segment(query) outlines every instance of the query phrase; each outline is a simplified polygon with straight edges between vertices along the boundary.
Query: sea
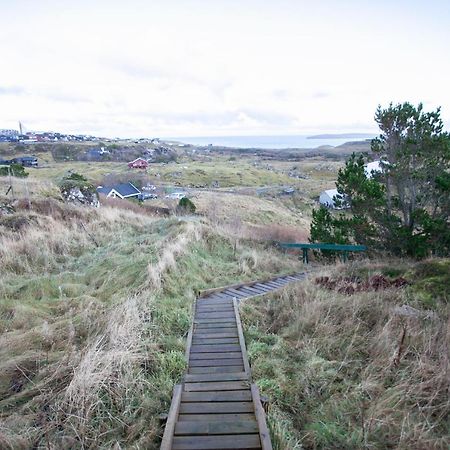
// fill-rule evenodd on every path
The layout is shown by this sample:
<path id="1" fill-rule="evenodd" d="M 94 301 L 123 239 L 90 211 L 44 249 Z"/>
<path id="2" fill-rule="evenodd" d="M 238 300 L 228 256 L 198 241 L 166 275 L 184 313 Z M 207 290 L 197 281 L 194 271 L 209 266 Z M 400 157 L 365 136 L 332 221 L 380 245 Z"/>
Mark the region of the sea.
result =
<path id="1" fill-rule="evenodd" d="M 361 141 L 374 138 L 374 134 L 349 134 L 340 136 L 334 135 L 331 136 L 315 137 L 304 135 L 262 136 L 233 136 L 183 137 L 169 138 L 172 140 L 188 144 L 203 146 L 209 145 L 240 148 L 253 148 L 272 149 L 295 148 L 309 149 L 324 146 L 331 146 L 335 147 L 348 142 Z"/>

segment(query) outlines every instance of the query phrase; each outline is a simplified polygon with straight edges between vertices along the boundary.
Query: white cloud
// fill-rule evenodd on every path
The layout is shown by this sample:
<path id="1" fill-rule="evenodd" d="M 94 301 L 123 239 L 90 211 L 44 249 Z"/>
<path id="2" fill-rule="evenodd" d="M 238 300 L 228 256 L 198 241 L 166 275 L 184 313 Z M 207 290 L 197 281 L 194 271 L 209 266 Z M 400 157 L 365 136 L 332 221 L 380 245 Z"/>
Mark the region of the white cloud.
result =
<path id="1" fill-rule="evenodd" d="M 257 1 L 217 0 L 206 2 L 198 0 L 120 1 L 0 1 L 2 20 L 0 39 L 2 66 L 0 72 L 0 127 L 11 127 L 21 120 L 30 128 L 92 133 L 111 136 L 166 135 L 263 134 L 374 130 L 373 115 L 377 104 L 399 101 L 424 102 L 428 110 L 441 105 L 444 119 L 450 120 L 449 62 L 450 20 L 444 1 L 430 1 L 425 5 L 418 1 L 379 2 L 321 1 L 319 5 L 301 0 Z"/>

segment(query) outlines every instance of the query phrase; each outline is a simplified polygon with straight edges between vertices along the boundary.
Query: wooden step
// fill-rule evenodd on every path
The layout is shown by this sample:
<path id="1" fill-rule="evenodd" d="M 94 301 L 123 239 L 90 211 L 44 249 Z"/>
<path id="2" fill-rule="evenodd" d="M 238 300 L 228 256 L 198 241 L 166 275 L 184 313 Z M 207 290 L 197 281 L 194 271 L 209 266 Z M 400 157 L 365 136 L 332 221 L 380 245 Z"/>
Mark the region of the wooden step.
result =
<path id="1" fill-rule="evenodd" d="M 217 417 L 217 421 L 206 422 L 194 421 L 185 421 L 177 423 L 175 429 L 175 435 L 234 435 L 258 433 L 258 426 L 256 420 L 240 421 L 231 421 L 223 422 L 219 420 L 221 419 Z"/>
<path id="2" fill-rule="evenodd" d="M 204 359 L 200 360 L 194 359 L 189 361 L 189 368 L 200 367 L 208 367 L 231 366 L 243 365 L 243 360 L 241 355 L 239 355 L 239 358 L 225 359 L 227 358 L 211 359 Z"/>
<path id="3" fill-rule="evenodd" d="M 239 365 L 224 366 L 224 365 L 215 366 L 199 367 L 189 367 L 188 372 L 192 374 L 223 373 L 231 373 L 244 371 L 244 367 L 242 363 Z"/>
<path id="4" fill-rule="evenodd" d="M 184 380 L 186 383 L 191 382 L 201 382 L 224 381 L 230 381 L 243 380 L 247 380 L 248 378 L 247 374 L 243 372 L 237 372 L 233 373 L 199 374 L 187 374 L 184 376 Z"/>
<path id="5" fill-rule="evenodd" d="M 247 450 L 257 449 L 261 448 L 260 439 L 258 434 L 252 434 L 248 435 L 235 435 L 199 436 L 195 436 L 191 437 L 187 436 L 174 436 L 172 450 L 214 450 L 212 449 L 230 450 L 234 449 Z"/>
<path id="6" fill-rule="evenodd" d="M 212 391 L 190 392 L 183 392 L 181 395 L 181 402 L 216 402 L 237 401 L 239 402 L 246 401 L 250 402 L 252 400 L 251 391 L 247 389 L 246 390 L 226 391 Z"/>
<path id="7" fill-rule="evenodd" d="M 214 390 L 218 391 L 241 390 L 249 388 L 250 384 L 249 381 L 245 380 L 243 381 L 223 381 L 209 382 L 187 383 L 184 384 L 184 389 L 186 392 L 203 391 L 209 391 Z"/>
<path id="8" fill-rule="evenodd" d="M 178 417 L 178 422 L 187 421 L 215 421 L 219 416 L 215 414 L 212 413 L 208 414 L 180 414 Z M 253 420 L 255 417 L 254 413 L 220 413 L 220 421 L 240 421 Z"/>
<path id="9" fill-rule="evenodd" d="M 181 402 L 179 412 L 181 414 L 207 414 L 236 413 L 254 413 L 254 406 L 252 402 Z"/>
<path id="10" fill-rule="evenodd" d="M 204 359 L 231 359 L 242 358 L 242 354 L 239 350 L 238 352 L 230 352 L 222 353 L 224 352 L 206 353 L 198 353 L 190 354 L 190 361 Z"/>

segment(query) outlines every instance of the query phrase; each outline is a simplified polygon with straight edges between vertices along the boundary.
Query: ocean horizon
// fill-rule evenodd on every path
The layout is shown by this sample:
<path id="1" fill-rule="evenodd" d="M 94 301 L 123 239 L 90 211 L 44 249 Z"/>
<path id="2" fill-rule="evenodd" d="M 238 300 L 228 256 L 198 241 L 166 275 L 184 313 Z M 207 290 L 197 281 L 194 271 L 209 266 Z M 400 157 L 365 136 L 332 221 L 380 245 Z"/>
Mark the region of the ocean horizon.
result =
<path id="1" fill-rule="evenodd" d="M 323 146 L 331 146 L 335 147 L 348 142 L 362 141 L 376 137 L 374 134 L 353 133 L 349 133 L 341 136 L 333 135 L 328 136 L 324 135 L 318 135 L 318 137 L 310 135 L 293 135 L 267 136 L 234 136 L 178 137 L 166 138 L 168 139 L 192 145 L 206 146 L 210 145 L 227 147 L 246 148 L 281 149 L 288 148 L 314 149 Z"/>

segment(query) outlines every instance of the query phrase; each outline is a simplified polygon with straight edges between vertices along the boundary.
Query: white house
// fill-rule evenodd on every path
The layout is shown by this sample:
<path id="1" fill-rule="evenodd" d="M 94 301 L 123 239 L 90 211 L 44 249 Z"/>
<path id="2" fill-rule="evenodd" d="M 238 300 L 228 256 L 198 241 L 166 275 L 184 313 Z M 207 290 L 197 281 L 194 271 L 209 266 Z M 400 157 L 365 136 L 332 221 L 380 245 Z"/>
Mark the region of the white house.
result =
<path id="1" fill-rule="evenodd" d="M 379 161 L 372 161 L 374 162 L 367 163 L 364 168 L 365 173 L 367 178 L 371 178 L 373 175 L 373 173 L 379 173 L 383 171 L 382 167 L 381 166 L 381 162 Z"/>
<path id="2" fill-rule="evenodd" d="M 105 195 L 108 197 L 124 199 L 127 198 L 139 198 L 141 193 L 139 189 L 131 183 L 125 183 L 108 186 L 100 186 L 97 188 L 97 192 Z"/>
<path id="3" fill-rule="evenodd" d="M 328 208 L 335 208 L 335 202 L 334 197 L 338 195 L 339 195 L 337 189 L 329 189 L 331 190 L 326 190 L 321 193 L 319 199 L 320 204 Z"/>

